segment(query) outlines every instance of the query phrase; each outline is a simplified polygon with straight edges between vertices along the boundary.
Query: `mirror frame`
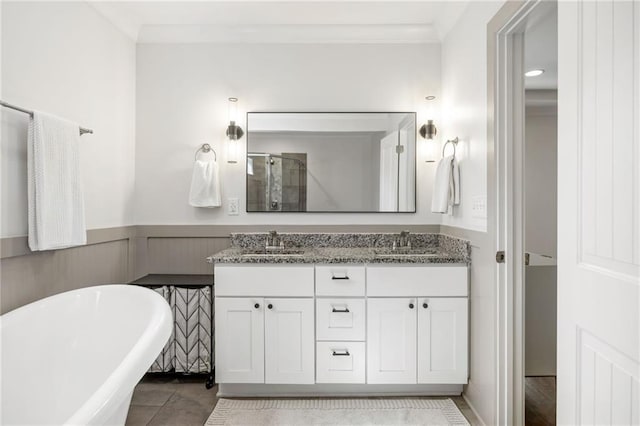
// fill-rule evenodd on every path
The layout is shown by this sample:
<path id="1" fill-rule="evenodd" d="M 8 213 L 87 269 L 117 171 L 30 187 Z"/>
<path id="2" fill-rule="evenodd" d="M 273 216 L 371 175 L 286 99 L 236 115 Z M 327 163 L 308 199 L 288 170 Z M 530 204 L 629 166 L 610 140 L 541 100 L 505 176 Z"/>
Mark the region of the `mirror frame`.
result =
<path id="1" fill-rule="evenodd" d="M 417 113 L 414 111 L 246 111 L 246 131 L 245 135 L 246 139 L 245 146 L 244 163 L 245 191 L 245 212 L 252 214 L 254 213 L 259 214 L 265 213 L 270 214 L 308 214 L 308 213 L 321 214 L 413 214 L 417 213 L 417 191 L 418 187 L 417 180 L 418 152 L 418 132 Z M 249 190 L 248 186 L 249 180 L 247 174 L 247 170 L 250 134 L 249 119 L 249 114 L 408 114 L 414 115 L 415 131 L 415 145 L 414 150 L 415 154 L 414 163 L 414 206 L 413 210 L 401 211 L 249 211 L 247 202 Z"/>

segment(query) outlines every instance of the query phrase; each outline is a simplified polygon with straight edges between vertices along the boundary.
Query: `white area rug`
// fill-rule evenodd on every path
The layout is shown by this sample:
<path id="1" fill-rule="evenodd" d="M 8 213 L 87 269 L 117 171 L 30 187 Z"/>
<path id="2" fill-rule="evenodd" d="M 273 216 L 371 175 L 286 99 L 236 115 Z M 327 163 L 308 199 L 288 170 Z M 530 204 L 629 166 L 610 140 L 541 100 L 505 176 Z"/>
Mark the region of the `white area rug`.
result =
<path id="1" fill-rule="evenodd" d="M 220 399 L 205 426 L 222 425 L 263 425 L 267 426 L 296 425 L 419 425 L 470 425 L 451 399 L 428 399 L 404 398 L 402 399 L 276 399 L 242 400 Z"/>

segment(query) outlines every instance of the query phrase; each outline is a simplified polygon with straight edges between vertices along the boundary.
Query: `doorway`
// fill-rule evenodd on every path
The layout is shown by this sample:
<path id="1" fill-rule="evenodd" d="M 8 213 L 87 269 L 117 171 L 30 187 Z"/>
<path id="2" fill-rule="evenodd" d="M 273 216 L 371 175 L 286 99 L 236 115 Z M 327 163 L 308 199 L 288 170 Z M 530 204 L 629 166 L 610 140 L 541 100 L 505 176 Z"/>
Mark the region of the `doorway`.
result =
<path id="1" fill-rule="evenodd" d="M 544 3 L 534 9 L 527 18 L 524 27 L 524 105 L 524 247 L 525 251 L 524 290 L 524 417 L 526 426 L 555 426 L 556 422 L 557 278 L 557 94 L 558 85 L 557 72 L 558 19 L 556 3 Z"/>
<path id="2" fill-rule="evenodd" d="M 531 0 L 520 3 L 517 10 L 510 10 L 496 30 L 495 49 L 496 61 L 495 104 L 496 124 L 493 130 L 495 139 L 496 224 L 496 249 L 505 257 L 496 256 L 499 287 L 499 380 L 498 411 L 501 424 L 556 425 L 556 387 L 557 269 L 555 264 L 557 241 L 556 225 L 557 211 L 557 75 L 558 59 L 557 2 Z"/>

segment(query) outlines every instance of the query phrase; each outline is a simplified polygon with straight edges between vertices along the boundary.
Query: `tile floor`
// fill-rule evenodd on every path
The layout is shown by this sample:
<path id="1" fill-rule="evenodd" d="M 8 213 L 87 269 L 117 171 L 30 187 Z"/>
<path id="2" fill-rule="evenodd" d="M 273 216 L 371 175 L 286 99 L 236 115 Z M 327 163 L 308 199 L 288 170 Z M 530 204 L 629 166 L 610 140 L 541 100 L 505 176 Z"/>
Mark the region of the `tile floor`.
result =
<path id="1" fill-rule="evenodd" d="M 147 376 L 136 386 L 129 411 L 126 426 L 157 426 L 164 425 L 187 426 L 202 426 L 209 416 L 217 401 L 217 387 L 206 389 L 204 385 L 204 379 L 200 377 L 184 377 L 176 378 Z M 451 397 L 472 426 L 476 426 L 481 424 L 462 397 Z"/>

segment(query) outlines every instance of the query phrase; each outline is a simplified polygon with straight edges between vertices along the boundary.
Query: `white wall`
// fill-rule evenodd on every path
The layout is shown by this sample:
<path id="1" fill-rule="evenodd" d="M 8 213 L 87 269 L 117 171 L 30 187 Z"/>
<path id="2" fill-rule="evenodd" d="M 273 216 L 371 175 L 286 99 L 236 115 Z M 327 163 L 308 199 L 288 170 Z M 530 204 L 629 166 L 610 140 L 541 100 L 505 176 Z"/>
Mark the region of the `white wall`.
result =
<path id="1" fill-rule="evenodd" d="M 443 224 L 479 231 L 486 231 L 486 217 L 474 217 L 472 210 L 473 197 L 487 197 L 487 109 L 487 45 L 486 26 L 504 2 L 500 1 L 479 1 L 470 3 L 464 13 L 443 41 L 442 50 L 442 121 L 439 127 L 442 140 L 452 139 L 457 136 L 460 140 L 456 152 L 460 167 L 461 183 L 461 202 L 452 216 L 443 215 Z M 451 152 L 450 146 L 446 152 Z"/>
<path id="2" fill-rule="evenodd" d="M 187 199 L 194 150 L 204 142 L 210 142 L 224 160 L 223 138 L 227 122 L 227 97 L 239 97 L 240 124 L 245 127 L 245 111 L 419 111 L 418 124 L 427 119 L 421 113 L 426 95 L 440 93 L 440 46 L 436 44 L 393 45 L 305 44 L 290 45 L 284 44 L 139 44 L 137 50 L 137 136 L 136 177 L 136 224 L 323 224 L 386 223 L 438 224 L 441 216 L 429 213 L 434 165 L 423 161 L 418 152 L 417 188 L 418 196 L 417 214 L 282 214 L 246 213 L 244 163 L 222 165 L 223 209 L 199 209 L 188 206 Z M 240 198 L 240 216 L 226 216 L 225 206 L 227 197 Z M 419 151 L 423 146 L 423 140 L 418 139 Z"/>
<path id="3" fill-rule="evenodd" d="M 22 107 L 46 111 L 75 121 L 94 130 L 94 134 L 82 136 L 81 158 L 85 192 L 86 220 L 88 229 L 129 225 L 133 224 L 133 203 L 135 152 L 135 45 L 85 2 L 2 2 L 2 99 Z M 21 236 L 27 234 L 27 199 L 26 144 L 28 115 L 3 109 L 2 114 L 2 141 L 1 145 L 2 185 L 0 237 Z"/>
<path id="4" fill-rule="evenodd" d="M 525 251 L 556 257 L 557 233 L 557 111 L 555 106 L 539 107 L 526 107 L 525 145 Z"/>
<path id="5" fill-rule="evenodd" d="M 495 274 L 495 250 L 487 230 L 487 219 L 472 217 L 472 199 L 477 196 L 486 198 L 487 194 L 487 24 L 503 5 L 504 1 L 486 2 L 470 2 L 442 44 L 442 119 L 439 127 L 442 139 L 460 138 L 457 154 L 460 163 L 461 183 L 461 203 L 452 216 L 444 215 L 441 222 L 454 228 L 444 228 L 445 232 L 472 239 L 472 254 L 470 300 L 470 378 L 464 392 L 465 398 L 486 425 L 496 424 L 496 388 L 496 334 L 497 330 L 496 317 L 497 306 Z M 464 231 L 460 228 L 479 231 Z"/>

